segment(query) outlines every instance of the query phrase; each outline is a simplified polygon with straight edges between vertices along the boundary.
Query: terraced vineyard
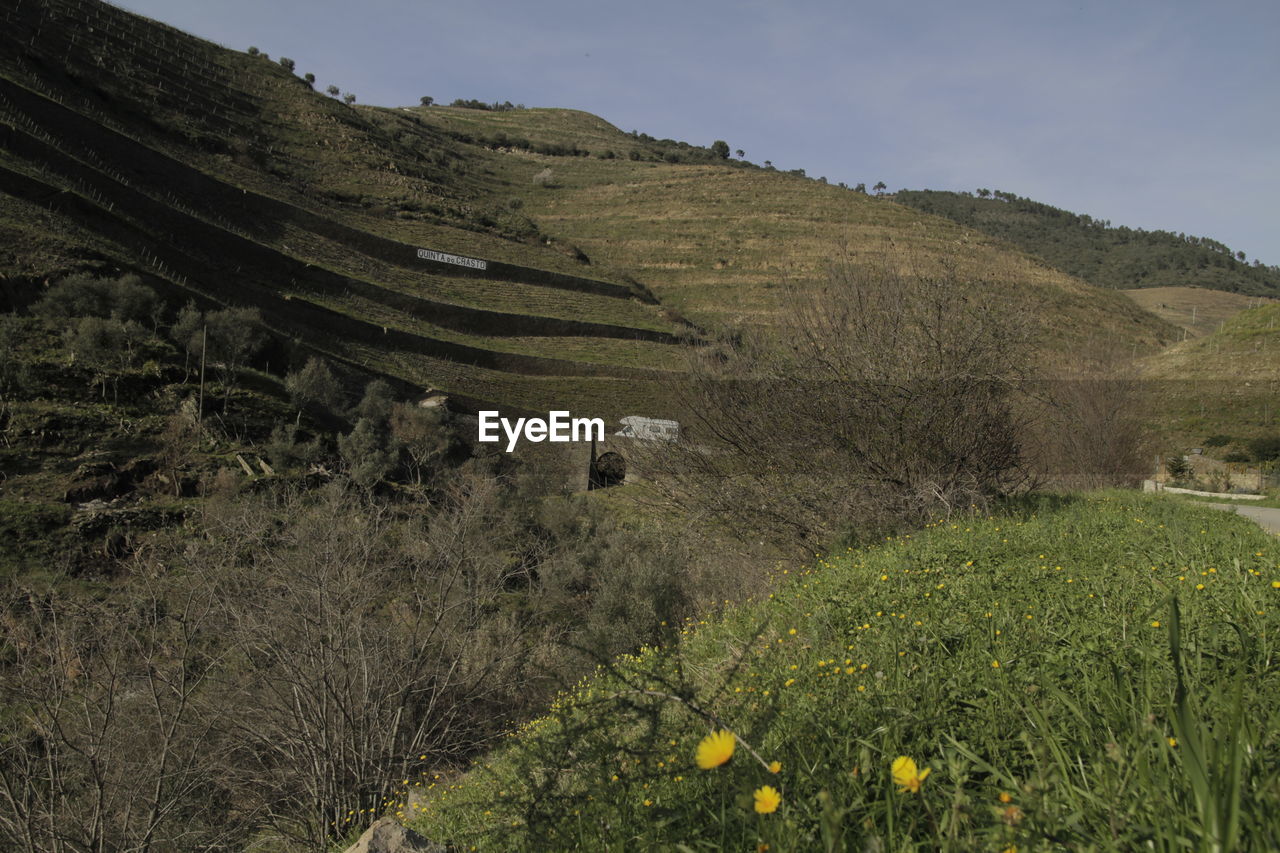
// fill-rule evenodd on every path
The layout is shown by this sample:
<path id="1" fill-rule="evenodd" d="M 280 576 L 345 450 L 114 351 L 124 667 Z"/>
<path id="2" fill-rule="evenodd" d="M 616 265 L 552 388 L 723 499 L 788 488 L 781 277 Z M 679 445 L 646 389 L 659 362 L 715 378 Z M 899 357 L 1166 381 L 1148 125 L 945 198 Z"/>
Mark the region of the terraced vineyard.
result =
<path id="1" fill-rule="evenodd" d="M 513 406 L 555 399 L 557 385 L 581 397 L 589 409 L 662 414 L 662 388 L 684 363 L 675 344 L 703 328 L 770 323 L 785 282 L 821 287 L 832 261 L 884 259 L 921 276 L 947 265 L 994 282 L 1009 295 L 1010 310 L 1031 311 L 1050 355 L 1097 336 L 1145 351 L 1177 338 L 1179 332 L 1116 293 L 1093 288 L 983 234 L 891 202 L 736 160 L 714 161 L 707 150 L 622 132 L 597 117 L 571 110 L 353 107 L 322 95 L 275 62 L 222 48 L 94 0 L 22 0 L 0 15 L 0 229 L 12 245 L 5 275 L 29 285 L 77 270 L 142 270 L 177 302 L 258 307 L 272 330 L 335 358 L 467 399 Z M 420 258 L 423 248 L 487 261 L 484 270 Z"/>
<path id="2" fill-rule="evenodd" d="M 507 145 L 481 151 L 487 169 L 503 179 L 541 226 L 582 248 L 594 263 L 630 271 L 666 303 L 696 322 L 710 326 L 739 323 L 764 323 L 780 308 L 779 285 L 786 281 L 821 286 L 831 262 L 849 258 L 856 264 L 884 255 L 907 271 L 925 275 L 945 264 L 994 282 L 1036 315 L 1047 350 L 1073 349 L 1086 337 L 1103 337 L 1148 350 L 1173 339 L 1178 332 L 1117 293 L 1096 288 L 1063 273 L 1001 241 L 936 216 L 833 185 L 735 161 L 717 165 L 655 162 L 638 139 L 586 114 L 566 110 L 532 109 L 499 112 L 436 106 L 412 109 L 426 123 L 479 140 L 526 139 L 534 146 L 550 143 L 592 152 L 590 157 L 551 156 Z M 537 185 L 531 178 L 546 168 L 551 171 L 550 185 Z"/>
<path id="3" fill-rule="evenodd" d="M 679 364 L 675 344 L 688 331 L 659 312 L 652 297 L 628 284 L 583 276 L 584 265 L 536 242 L 512 240 L 482 212 L 485 203 L 451 166 L 465 154 L 421 126 L 413 139 L 392 140 L 357 110 L 317 94 L 278 65 L 222 49 L 148 20 L 90 0 L 27 0 L 4 12 L 0 72 L 0 219 L 13 247 L 10 276 L 45 280 L 80 268 L 140 270 L 175 299 L 257 307 L 270 328 L 344 361 L 458 394 L 458 399 L 513 405 L 553 397 L 544 381 L 526 389 L 531 376 L 625 377 L 629 382 L 608 386 L 608 401 L 630 412 L 630 389 Z M 483 258 L 484 270 L 419 257 L 420 248 Z M 32 210 L 41 210 L 42 227 L 30 227 Z M 585 408 L 598 410 L 604 399 L 587 399 Z"/>

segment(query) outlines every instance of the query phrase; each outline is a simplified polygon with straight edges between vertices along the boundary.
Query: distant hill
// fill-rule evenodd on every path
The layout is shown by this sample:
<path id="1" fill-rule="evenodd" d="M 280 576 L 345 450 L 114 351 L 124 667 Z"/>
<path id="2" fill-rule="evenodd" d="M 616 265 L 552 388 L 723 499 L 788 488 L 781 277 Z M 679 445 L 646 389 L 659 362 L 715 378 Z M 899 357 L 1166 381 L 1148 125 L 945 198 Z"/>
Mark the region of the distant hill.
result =
<path id="1" fill-rule="evenodd" d="M 1149 231 L 1121 226 L 1000 191 L 993 191 L 989 199 L 965 193 L 926 190 L 914 191 L 903 190 L 895 194 L 895 201 L 921 211 L 941 216 L 1008 242 L 1060 269 L 1099 287 L 1119 289 L 1152 287 L 1191 286 L 1255 296 L 1280 296 L 1280 267 L 1246 262 L 1246 256 L 1213 239 L 1163 231 Z"/>

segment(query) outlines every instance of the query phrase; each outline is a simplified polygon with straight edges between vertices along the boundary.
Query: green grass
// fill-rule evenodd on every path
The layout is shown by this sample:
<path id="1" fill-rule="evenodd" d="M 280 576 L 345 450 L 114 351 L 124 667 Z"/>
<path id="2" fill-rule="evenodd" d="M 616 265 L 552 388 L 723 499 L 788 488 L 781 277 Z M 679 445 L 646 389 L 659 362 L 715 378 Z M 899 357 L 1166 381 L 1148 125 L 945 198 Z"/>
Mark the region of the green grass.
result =
<path id="1" fill-rule="evenodd" d="M 1091 497 L 1044 498 L 995 517 L 955 520 L 865 549 L 847 551 L 781 574 L 774 595 L 673 629 L 667 646 L 608 663 L 458 780 L 421 775 L 407 783 L 402 801 L 389 806 L 429 837 L 468 849 L 715 850 L 923 849 L 1274 849 L 1280 838 L 1275 815 L 1280 808 L 1280 670 L 1274 662 L 1280 588 L 1280 545 L 1242 518 L 1156 498 L 1117 493 Z M 712 720 L 741 738 L 732 760 L 713 770 L 699 770 L 692 759 Z M 898 789 L 889 770 L 898 755 L 931 769 L 917 794 Z M 774 815 L 754 813 L 751 792 L 767 783 L 782 792 L 782 805 Z"/>

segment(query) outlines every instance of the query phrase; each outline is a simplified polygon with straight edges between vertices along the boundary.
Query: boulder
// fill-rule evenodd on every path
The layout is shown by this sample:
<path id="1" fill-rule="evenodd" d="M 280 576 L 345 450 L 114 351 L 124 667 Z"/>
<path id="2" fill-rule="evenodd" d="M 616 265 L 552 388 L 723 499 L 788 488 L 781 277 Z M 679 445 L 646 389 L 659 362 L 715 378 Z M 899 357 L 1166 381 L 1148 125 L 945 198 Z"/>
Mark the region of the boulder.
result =
<path id="1" fill-rule="evenodd" d="M 443 845 L 430 841 L 391 818 L 383 817 L 374 823 L 345 853 L 447 853 L 447 848 Z"/>

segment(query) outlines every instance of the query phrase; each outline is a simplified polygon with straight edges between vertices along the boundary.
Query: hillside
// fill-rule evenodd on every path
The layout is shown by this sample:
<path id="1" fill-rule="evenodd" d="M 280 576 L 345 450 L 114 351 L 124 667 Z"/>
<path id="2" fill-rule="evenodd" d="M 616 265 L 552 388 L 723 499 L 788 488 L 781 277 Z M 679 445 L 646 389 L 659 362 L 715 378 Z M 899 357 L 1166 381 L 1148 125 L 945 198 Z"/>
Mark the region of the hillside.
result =
<path id="1" fill-rule="evenodd" d="M 952 263 L 963 273 L 990 279 L 1016 299 L 1026 299 L 1044 330 L 1048 348 L 1077 346 L 1083 337 L 1096 336 L 1148 347 L 1176 338 L 1176 331 L 1112 292 L 1096 289 L 978 231 L 881 199 L 789 173 L 757 168 L 731 159 L 708 163 L 701 148 L 687 153 L 654 147 L 645 136 L 625 133 L 594 117 L 572 111 L 532 109 L 497 112 L 434 106 L 411 111 L 433 127 L 487 141 L 486 167 L 542 227 L 582 248 L 595 262 L 632 273 L 665 303 L 697 323 L 714 326 L 763 321 L 780 308 L 778 286 L 785 281 L 817 286 L 825 282 L 828 265 L 844 257 L 860 262 L 883 255 L 921 275 Z M 553 157 L 534 150 L 551 142 L 590 156 Z M 549 181 L 535 182 L 534 177 L 550 169 Z"/>
<path id="2" fill-rule="evenodd" d="M 1157 399 L 1152 421 L 1163 431 L 1167 447 L 1183 450 L 1203 444 L 1208 436 L 1228 436 L 1227 449 L 1237 448 L 1248 440 L 1280 434 L 1280 405 L 1277 401 L 1277 390 L 1280 386 L 1280 304 L 1272 303 L 1242 311 L 1221 322 L 1214 332 L 1179 343 L 1142 361 L 1142 372 Z"/>
<path id="3" fill-rule="evenodd" d="M 942 216 L 1010 243 L 1068 273 L 1097 286 L 1116 289 L 1131 288 L 1191 286 L 1256 296 L 1280 296 L 1280 268 L 1245 261 L 1245 255 L 1213 239 L 1163 231 L 1149 231 L 1120 226 L 997 190 L 991 198 L 975 197 L 967 193 L 925 190 L 896 192 L 895 200 L 914 209 Z"/>
<path id="4" fill-rule="evenodd" d="M 778 283 L 822 284 L 832 258 L 885 256 L 923 276 L 945 264 L 993 281 L 1037 319 L 1047 351 L 1073 347 L 1086 338 L 1103 338 L 1146 350 L 1176 338 L 1178 331 L 1112 293 L 1097 290 L 979 233 L 887 201 L 725 157 L 707 148 L 620 131 L 597 117 L 571 110 L 366 107 L 321 94 L 285 60 L 231 51 L 94 0 L 50 0 L 5 10 L 0 75 L 0 231 L 9 247 L 0 261 L 9 305 L 28 305 L 48 282 L 72 272 L 143 272 L 173 305 L 254 306 L 274 333 L 335 361 L 416 386 L 443 389 L 462 410 L 492 404 L 527 411 L 567 408 L 608 416 L 670 412 L 668 376 L 683 364 L 676 342 L 701 327 L 765 322 L 779 308 Z M 421 248 L 485 262 L 462 266 L 419 256 Z"/>
<path id="5" fill-rule="evenodd" d="M 1251 296 L 1197 287 L 1160 287 L 1156 286 L 1122 291 L 1143 309 L 1184 330 L 1186 337 L 1199 337 L 1217 330 L 1223 323 L 1242 311 L 1275 301 L 1273 297 Z"/>
<path id="6" fill-rule="evenodd" d="M 573 255 L 548 246 L 531 221 L 511 207 L 494 208 L 477 187 L 468 147 L 402 116 L 393 121 L 313 91 L 311 85 L 268 58 L 229 51 L 108 5 L 87 0 L 55 0 L 6 10 L 0 38 L 0 133 L 2 137 L 0 231 L 6 239 L 6 302 L 27 303 L 47 281 L 73 271 L 142 271 L 177 305 L 190 297 L 202 304 L 258 307 L 269 328 L 333 359 L 451 393 L 465 409 L 484 401 L 537 411 L 568 403 L 615 416 L 651 404 L 644 383 L 678 363 L 673 345 L 687 329 L 663 316 L 647 293 L 601 275 Z M 421 258 L 419 248 L 483 259 L 487 269 Z"/>

